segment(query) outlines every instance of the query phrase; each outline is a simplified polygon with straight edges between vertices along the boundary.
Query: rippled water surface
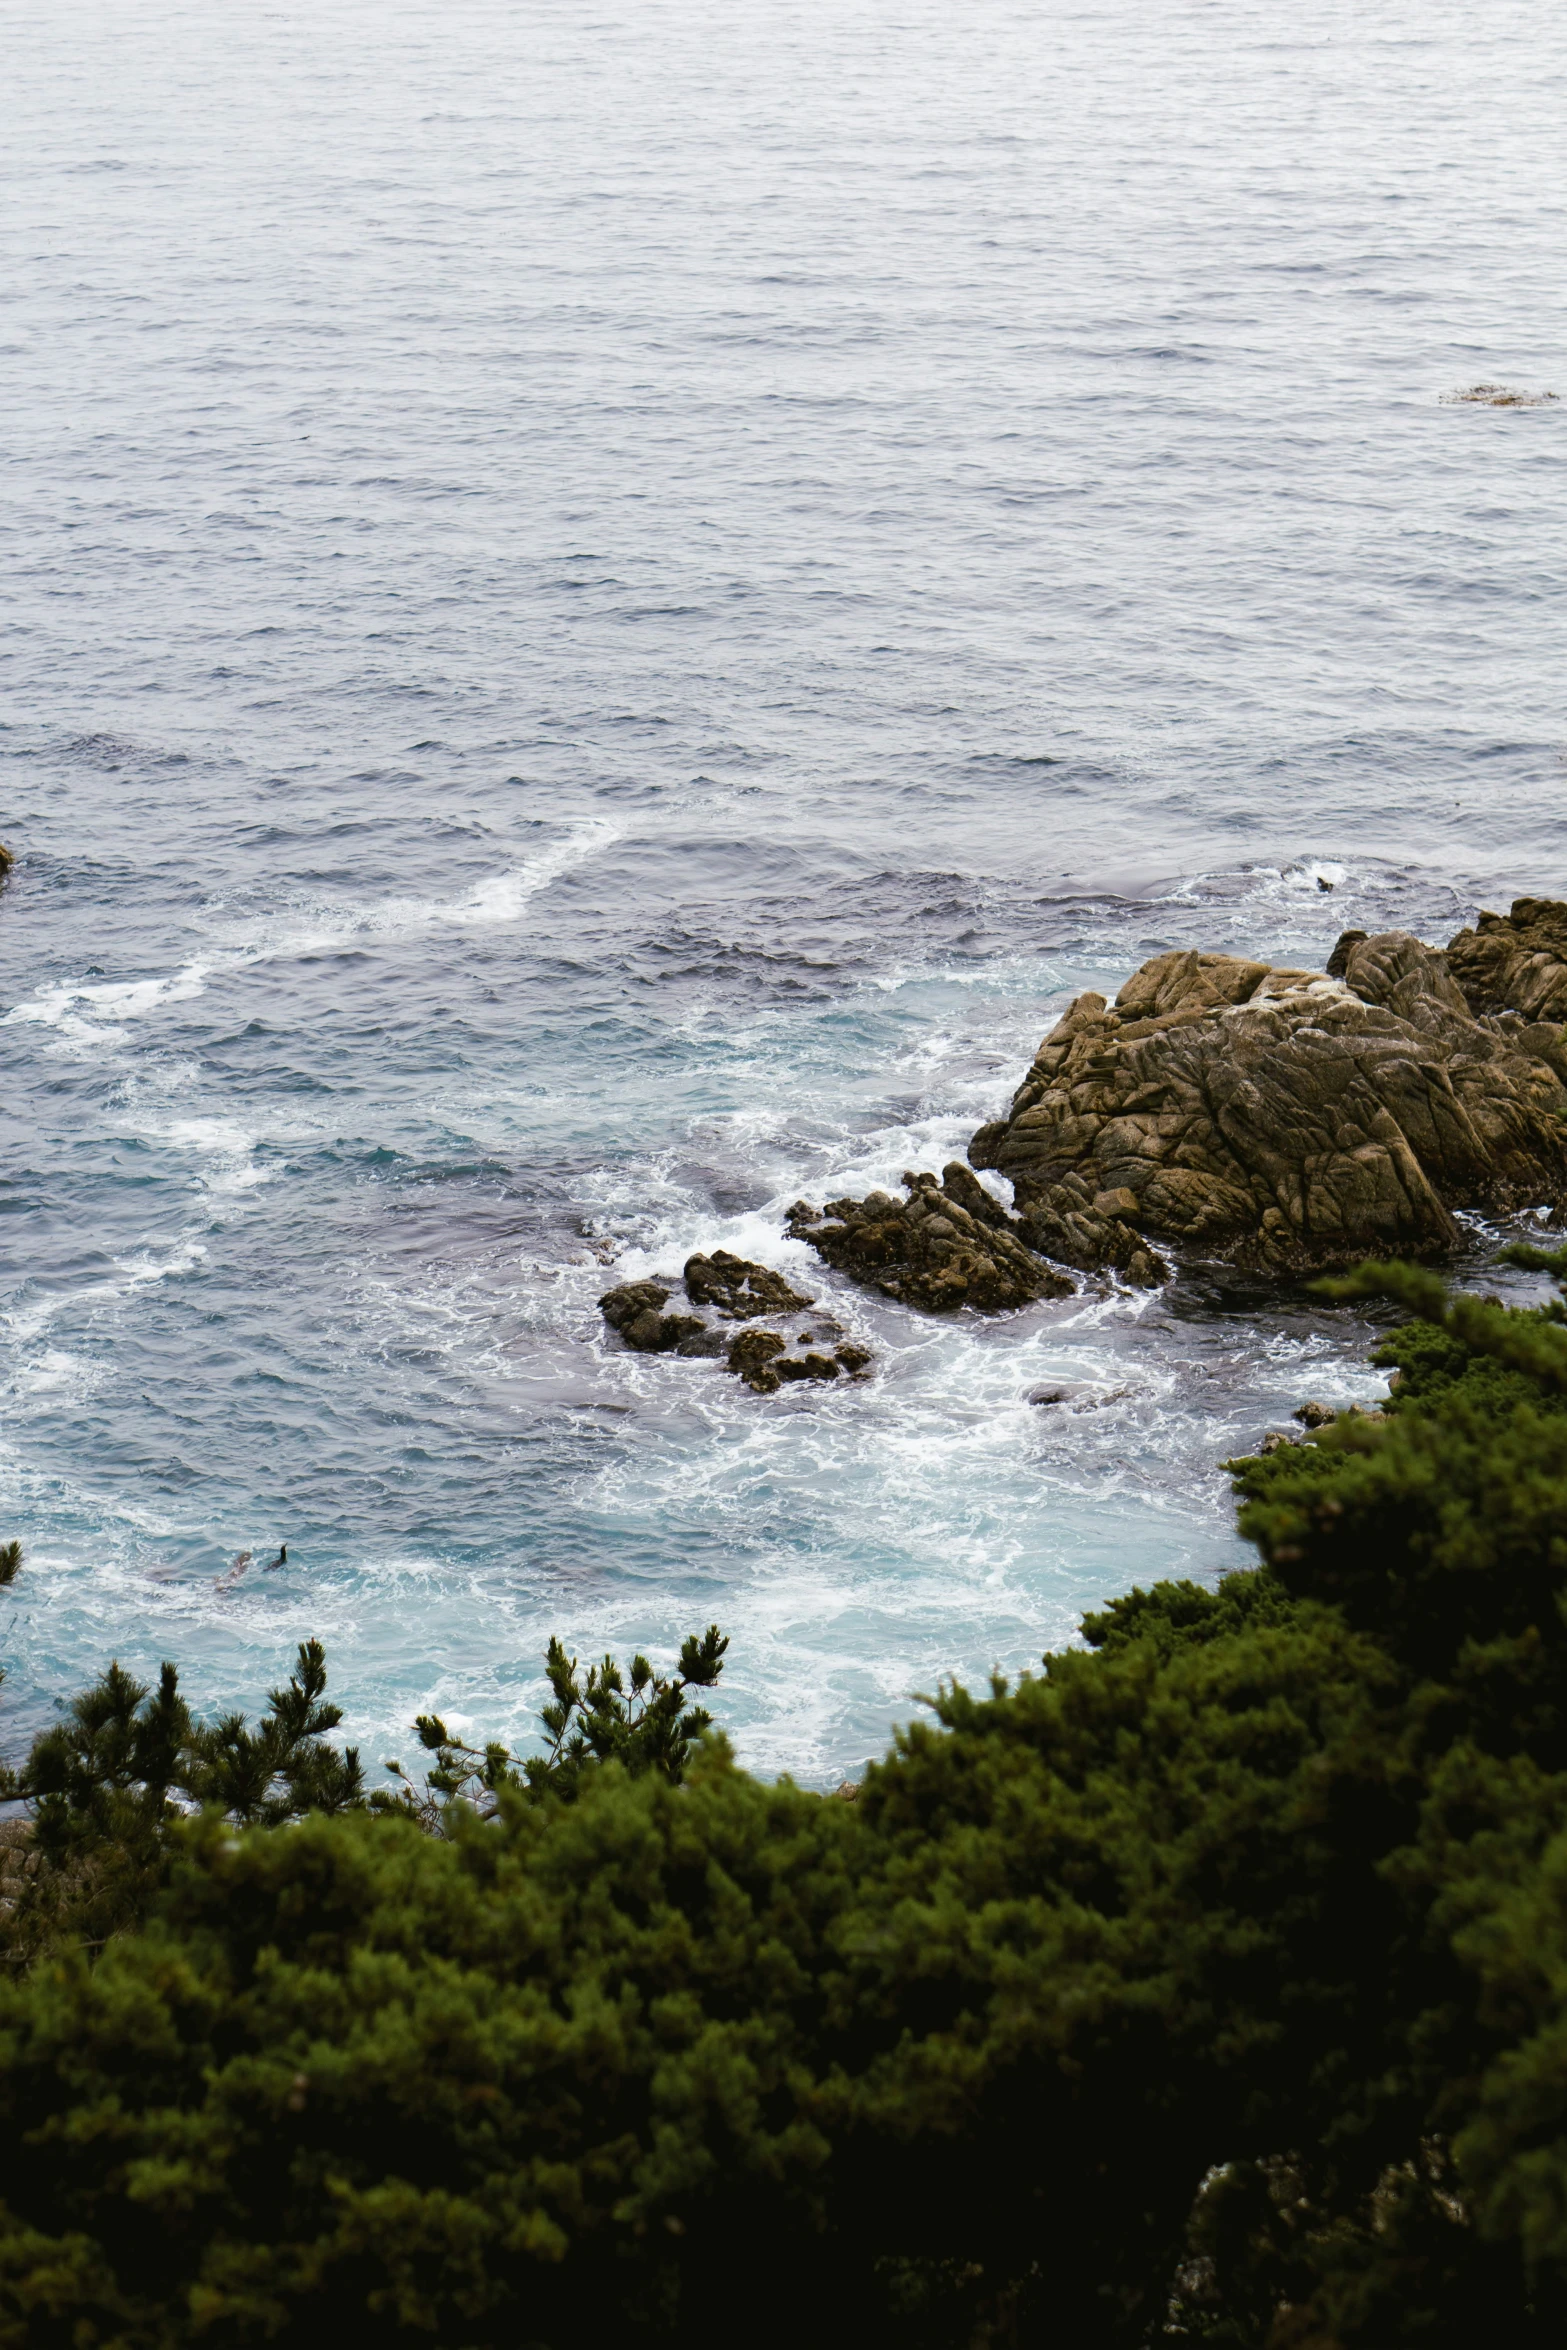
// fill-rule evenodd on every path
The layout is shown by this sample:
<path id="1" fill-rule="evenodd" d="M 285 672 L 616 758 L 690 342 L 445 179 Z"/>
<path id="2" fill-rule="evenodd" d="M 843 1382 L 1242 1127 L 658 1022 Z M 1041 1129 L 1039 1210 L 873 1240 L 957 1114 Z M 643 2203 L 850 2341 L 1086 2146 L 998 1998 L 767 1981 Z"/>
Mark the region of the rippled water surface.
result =
<path id="1" fill-rule="evenodd" d="M 179 1658 L 198 1701 L 254 1704 L 302 1635 L 324 1637 L 350 1729 L 379 1757 L 425 1703 L 474 1732 L 526 1733 L 544 1639 L 664 1648 L 715 1616 L 735 1640 L 720 1710 L 749 1762 L 830 1784 L 940 1675 L 1022 1665 L 1132 1580 L 1237 1562 L 1221 1462 L 1306 1395 L 1371 1396 L 1366 1325 L 1304 1299 L 1188 1273 L 1152 1300 L 1102 1288 L 1004 1320 L 923 1321 L 843 1285 L 781 1236 L 788 1201 L 943 1163 L 1003 1101 L 1066 997 L 1174 943 L 1316 959 L 1347 924 L 1447 935 L 1482 902 L 1564 888 L 1567 410 L 1442 406 L 1476 378 L 1561 390 L 1563 21 L 1523 0 L 1191 5 L 639 0 L 64 8 L 5 4 L 3 832 L 21 854 L 0 908 L 5 1114 L 3 1520 L 30 1552 L 4 1613 L 6 1745 L 105 1662 Z M 881 1358 L 868 1387 L 756 1399 L 712 1364 L 627 1356 L 601 1326 L 598 1292 L 719 1243 L 797 1272 Z M 214 1587 L 234 1552 L 287 1541 L 289 1566 Z M 1081 1408 L 1031 1406 L 1030 1389 L 1068 1381 Z"/>

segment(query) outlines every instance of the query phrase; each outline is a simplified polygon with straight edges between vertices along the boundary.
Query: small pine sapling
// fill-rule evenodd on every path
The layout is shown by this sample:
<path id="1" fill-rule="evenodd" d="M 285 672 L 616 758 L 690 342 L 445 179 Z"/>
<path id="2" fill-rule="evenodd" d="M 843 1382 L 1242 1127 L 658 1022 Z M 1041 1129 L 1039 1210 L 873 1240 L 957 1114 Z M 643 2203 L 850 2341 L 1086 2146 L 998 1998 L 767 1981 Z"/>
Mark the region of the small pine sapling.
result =
<path id="1" fill-rule="evenodd" d="M 11 1940 L 38 1947 L 65 1934 L 92 1947 L 140 1919 L 167 1872 L 171 1827 L 195 1808 L 212 1808 L 237 1825 L 275 1825 L 313 1813 L 363 1808 L 362 1772 L 356 1748 L 339 1754 L 323 1736 L 341 1720 L 339 1708 L 321 1702 L 327 1672 L 321 1644 L 311 1641 L 300 1645 L 295 1673 L 286 1689 L 270 1692 L 268 1712 L 253 1732 L 238 1712 L 209 1725 L 193 1721 L 180 1691 L 177 1669 L 165 1661 L 154 1692 L 113 1661 L 101 1680 L 74 1700 L 63 1719 L 38 1737 L 21 1769 L 0 1768 L 0 1799 L 26 1803 L 41 1869 L 29 1882 L 27 1913 L 10 1920 Z"/>
<path id="2" fill-rule="evenodd" d="M 497 1741 L 477 1749 L 455 1737 L 438 1715 L 420 1715 L 414 1726 L 422 1747 L 436 1758 L 421 1787 L 395 1759 L 385 1765 L 401 1784 L 398 1794 L 380 1790 L 369 1799 L 374 1809 L 411 1811 L 429 1830 L 441 1830 L 448 1805 L 459 1803 L 485 1817 L 494 1811 L 503 1789 L 518 1791 L 534 1801 L 574 1798 L 585 1773 L 605 1762 L 618 1762 L 631 1777 L 654 1771 L 677 1784 L 685 1774 L 693 1746 L 713 1724 L 708 1710 L 688 1703 L 688 1691 L 716 1686 L 730 1641 L 712 1624 L 703 1636 L 687 1635 L 674 1674 L 658 1676 L 642 1653 L 633 1658 L 628 1681 L 609 1654 L 582 1674 L 557 1637 L 550 1640 L 545 1667 L 553 1697 L 539 1715 L 549 1742 L 543 1754 L 520 1757 Z"/>
<path id="3" fill-rule="evenodd" d="M 187 1733 L 180 1777 L 181 1789 L 199 1805 L 217 1807 L 238 1824 L 276 1825 L 312 1812 L 335 1813 L 358 1807 L 362 1800 L 362 1772 L 356 1747 L 339 1754 L 324 1737 L 342 1721 L 341 1708 L 321 1701 L 327 1678 L 324 1650 L 317 1640 L 300 1643 L 295 1670 L 286 1689 L 269 1691 L 268 1712 L 251 1732 L 242 1713 L 227 1714 L 214 1724 L 193 1726 Z"/>

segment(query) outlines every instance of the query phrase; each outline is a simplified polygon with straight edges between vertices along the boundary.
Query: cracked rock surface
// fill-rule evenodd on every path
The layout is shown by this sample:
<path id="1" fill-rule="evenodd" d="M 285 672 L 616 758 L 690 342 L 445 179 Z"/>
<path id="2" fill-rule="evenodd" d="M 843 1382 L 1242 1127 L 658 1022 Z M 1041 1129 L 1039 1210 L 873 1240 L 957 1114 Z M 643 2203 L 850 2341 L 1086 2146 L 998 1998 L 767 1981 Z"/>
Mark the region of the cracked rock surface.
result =
<path id="1" fill-rule="evenodd" d="M 774 1393 L 787 1383 L 860 1378 L 874 1363 L 871 1352 L 847 1339 L 840 1325 L 821 1313 L 810 1313 L 811 1328 L 793 1334 L 802 1351 L 790 1354 L 791 1339 L 773 1330 L 746 1329 L 731 1337 L 722 1323 L 807 1313 L 815 1301 L 793 1289 L 779 1272 L 720 1250 L 690 1257 L 683 1273 L 689 1301 L 716 1309 L 721 1321 L 710 1326 L 699 1315 L 665 1312 L 675 1287 L 668 1279 L 624 1284 L 603 1294 L 598 1301 L 605 1320 L 634 1351 L 724 1358 L 726 1366 L 757 1393 Z"/>
<path id="2" fill-rule="evenodd" d="M 1522 899 L 1507 918 L 1489 914 L 1442 953 L 1403 933 L 1343 935 L 1326 972 L 1274 968 L 1238 957 L 1185 951 L 1156 956 L 1128 979 L 1112 1006 L 1096 993 L 1079 996 L 1042 1045 L 1007 1117 L 978 1131 L 968 1151 L 971 1163 L 1011 1178 L 1022 1235 L 1035 1247 L 1080 1267 L 1118 1266 L 1132 1282 L 1157 1282 L 1169 1270 L 1154 1243 L 1170 1240 L 1259 1271 L 1290 1275 L 1388 1254 L 1430 1258 L 1458 1245 L 1454 1208 L 1508 1211 L 1567 1198 L 1567 905 Z"/>
<path id="3" fill-rule="evenodd" d="M 1474 928 L 1461 931 L 1446 948 L 1446 959 L 1472 1012 L 1478 1015 L 1516 1013 L 1526 1024 L 1543 1023 L 1558 1026 L 1567 1020 L 1567 904 L 1527 898 L 1515 901 L 1509 916 L 1482 911 Z"/>
<path id="4" fill-rule="evenodd" d="M 724 1319 L 745 1320 L 809 1308 L 813 1299 L 795 1291 L 778 1271 L 744 1260 L 722 1249 L 709 1255 L 695 1254 L 686 1261 L 683 1280 L 693 1306 L 712 1305 Z"/>
<path id="5" fill-rule="evenodd" d="M 902 1201 L 877 1190 L 861 1201 L 838 1199 L 819 1209 L 801 1200 L 789 1212 L 789 1232 L 807 1241 L 830 1264 L 905 1304 L 939 1312 L 969 1305 L 988 1312 L 1018 1307 L 1037 1299 L 1073 1294 L 1073 1283 L 1031 1252 L 1020 1225 L 961 1162 L 953 1161 L 940 1179 L 930 1173 L 906 1173 L 902 1179 L 907 1195 Z"/>

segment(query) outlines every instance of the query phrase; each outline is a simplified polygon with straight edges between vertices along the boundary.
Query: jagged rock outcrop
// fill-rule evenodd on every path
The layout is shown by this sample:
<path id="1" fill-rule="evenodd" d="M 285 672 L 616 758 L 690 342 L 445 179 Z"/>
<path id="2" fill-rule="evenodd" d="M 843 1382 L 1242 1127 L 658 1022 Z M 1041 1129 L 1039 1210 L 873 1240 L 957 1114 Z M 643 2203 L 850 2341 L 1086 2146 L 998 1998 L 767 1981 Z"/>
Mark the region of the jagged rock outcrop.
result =
<path id="1" fill-rule="evenodd" d="M 1462 931 L 1447 945 L 1446 959 L 1471 1011 L 1478 1015 L 1516 1013 L 1529 1023 L 1567 1023 L 1567 904 L 1524 897 L 1514 902 L 1509 916 L 1482 911 L 1474 928 Z"/>
<path id="2" fill-rule="evenodd" d="M 905 1173 L 902 1180 L 908 1195 L 902 1202 L 878 1190 L 859 1201 L 837 1198 L 820 1210 L 801 1200 L 789 1210 L 789 1232 L 807 1242 L 830 1264 L 903 1303 L 939 1312 L 969 1305 L 988 1312 L 1014 1308 L 1041 1298 L 1073 1294 L 1072 1282 L 1029 1251 L 1018 1223 L 961 1162 L 953 1161 L 939 1179 L 932 1173 Z"/>
<path id="3" fill-rule="evenodd" d="M 720 1249 L 708 1256 L 698 1253 L 688 1259 L 684 1268 L 685 1287 L 693 1306 L 712 1305 L 725 1319 L 744 1320 L 807 1309 L 813 1299 L 795 1291 L 780 1273 Z"/>
<path id="4" fill-rule="evenodd" d="M 1097 993 L 1080 996 L 1044 1042 L 1006 1118 L 980 1130 L 970 1147 L 970 1162 L 1011 1178 L 1023 1237 L 1052 1256 L 1086 1267 L 1118 1266 L 1133 1282 L 1159 1279 L 1167 1268 L 1150 1244 L 1164 1239 L 1262 1271 L 1298 1273 L 1385 1253 L 1429 1258 L 1458 1244 L 1453 1208 L 1514 1209 L 1567 1199 L 1567 1060 L 1562 1029 L 1540 1011 L 1567 1000 L 1567 907 L 1521 900 L 1509 921 L 1487 916 L 1446 955 L 1405 934 L 1344 934 L 1326 972 L 1278 969 L 1237 957 L 1188 951 L 1164 954 L 1141 966 L 1109 1007 Z"/>
<path id="5" fill-rule="evenodd" d="M 634 1351 L 660 1353 L 684 1348 L 693 1352 L 690 1342 L 702 1335 L 706 1327 L 698 1316 L 662 1312 L 672 1293 L 669 1287 L 652 1280 L 623 1285 L 604 1294 L 599 1301 L 603 1317 Z"/>
<path id="6" fill-rule="evenodd" d="M 664 1312 L 674 1291 L 668 1280 L 648 1280 L 619 1286 L 603 1294 L 598 1302 L 605 1320 L 635 1352 L 718 1357 L 755 1392 L 771 1394 L 787 1383 L 805 1380 L 830 1381 L 864 1376 L 874 1361 L 870 1351 L 844 1338 L 841 1327 L 828 1316 L 810 1313 L 810 1328 L 787 1337 L 771 1330 L 747 1329 L 731 1337 L 721 1326 L 706 1324 L 699 1315 Z M 720 1250 L 688 1258 L 683 1279 L 691 1303 L 714 1306 L 724 1322 L 749 1322 L 765 1314 L 776 1317 L 807 1313 L 814 1301 L 796 1290 L 776 1271 Z"/>
<path id="7" fill-rule="evenodd" d="M 842 1344 L 830 1355 L 802 1342 L 806 1351 L 792 1357 L 787 1351 L 787 1341 L 776 1332 L 749 1330 L 735 1337 L 728 1349 L 728 1366 L 757 1393 L 773 1393 L 786 1383 L 805 1380 L 828 1381 L 861 1375 L 873 1361 L 870 1351 L 852 1344 Z"/>

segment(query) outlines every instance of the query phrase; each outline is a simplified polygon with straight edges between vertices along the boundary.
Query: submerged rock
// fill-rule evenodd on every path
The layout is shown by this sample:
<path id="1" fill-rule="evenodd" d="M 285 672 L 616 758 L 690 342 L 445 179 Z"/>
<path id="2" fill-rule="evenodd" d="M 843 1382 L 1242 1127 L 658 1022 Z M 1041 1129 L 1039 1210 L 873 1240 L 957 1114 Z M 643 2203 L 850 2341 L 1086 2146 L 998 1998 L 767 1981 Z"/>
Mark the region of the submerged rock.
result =
<path id="1" fill-rule="evenodd" d="M 1529 900 L 1454 941 L 1451 958 L 1405 934 L 1344 933 L 1325 972 L 1274 968 L 1239 957 L 1184 951 L 1154 957 L 1129 979 L 1111 1007 L 1096 993 L 1079 996 L 1043 1044 L 1006 1118 L 979 1130 L 968 1151 L 971 1163 L 1011 1178 L 1022 1235 L 1035 1247 L 1081 1267 L 1118 1266 L 1132 1282 L 1161 1280 L 1169 1269 L 1150 1243 L 1168 1239 L 1263 1272 L 1300 1273 L 1385 1253 L 1428 1258 L 1458 1245 L 1453 1208 L 1508 1210 L 1567 1199 L 1567 1060 L 1562 1028 L 1536 1013 L 1566 1001 L 1567 907 Z"/>
<path id="2" fill-rule="evenodd" d="M 719 1328 L 712 1328 L 699 1323 L 696 1331 L 680 1341 L 675 1350 L 680 1356 L 692 1358 L 716 1358 L 726 1356 L 730 1342 L 727 1333 Z"/>
<path id="3" fill-rule="evenodd" d="M 1032 1406 L 1045 1407 L 1068 1406 L 1076 1415 L 1135 1397 L 1138 1390 L 1128 1386 L 1107 1388 L 1088 1382 L 1075 1382 L 1062 1385 L 1039 1386 L 1029 1391 L 1025 1400 Z"/>
<path id="4" fill-rule="evenodd" d="M 1552 391 L 1530 391 L 1495 383 L 1484 382 L 1457 389 L 1441 396 L 1441 404 L 1489 405 L 1495 407 L 1532 407 L 1556 404 L 1559 395 Z"/>
<path id="5" fill-rule="evenodd" d="M 906 1173 L 902 1179 L 908 1196 L 902 1201 L 876 1190 L 860 1201 L 835 1199 L 820 1210 L 801 1200 L 789 1212 L 789 1231 L 808 1242 L 830 1264 L 905 1304 L 942 1312 L 969 1304 L 987 1312 L 1014 1308 L 1041 1298 L 1073 1294 L 1072 1282 L 1033 1255 L 1020 1236 L 1020 1226 L 960 1161 L 949 1163 L 941 1179 L 930 1173 Z"/>

